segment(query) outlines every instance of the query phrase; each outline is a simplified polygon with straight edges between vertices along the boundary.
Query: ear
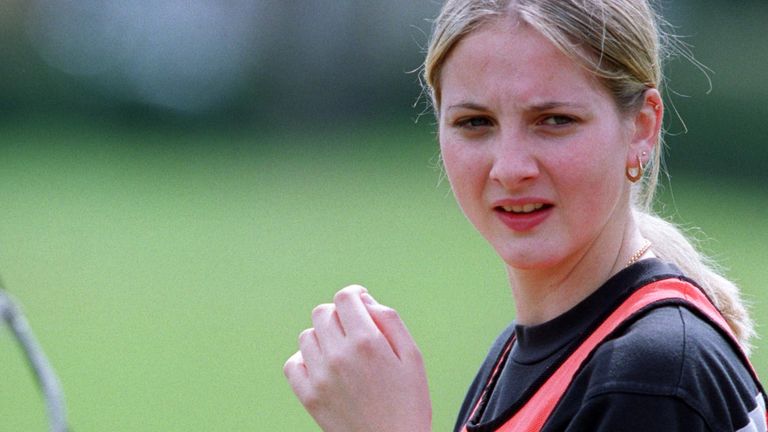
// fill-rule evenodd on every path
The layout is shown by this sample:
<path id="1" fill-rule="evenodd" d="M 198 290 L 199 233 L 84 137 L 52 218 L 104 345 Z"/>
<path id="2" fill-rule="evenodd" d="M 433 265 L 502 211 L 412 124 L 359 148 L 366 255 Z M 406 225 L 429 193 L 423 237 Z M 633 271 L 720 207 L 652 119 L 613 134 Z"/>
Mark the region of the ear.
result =
<path id="1" fill-rule="evenodd" d="M 663 120 L 663 104 L 661 96 L 657 89 L 652 88 L 645 91 L 641 107 L 632 115 L 633 129 L 633 133 L 627 155 L 627 167 L 636 168 L 638 156 L 643 166 L 647 165 L 653 151 L 655 150 L 659 143 L 660 132 Z"/>

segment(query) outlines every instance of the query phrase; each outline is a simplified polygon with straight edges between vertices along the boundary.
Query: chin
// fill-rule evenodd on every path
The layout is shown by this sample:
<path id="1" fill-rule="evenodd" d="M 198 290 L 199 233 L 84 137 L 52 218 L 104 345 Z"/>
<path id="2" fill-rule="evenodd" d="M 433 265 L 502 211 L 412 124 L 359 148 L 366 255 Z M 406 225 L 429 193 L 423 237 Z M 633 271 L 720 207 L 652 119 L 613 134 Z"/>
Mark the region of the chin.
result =
<path id="1" fill-rule="evenodd" d="M 542 254 L 512 253 L 509 251 L 496 251 L 508 267 L 517 270 L 540 270 L 553 267 L 564 259 L 559 256 L 554 256 L 550 254 Z"/>

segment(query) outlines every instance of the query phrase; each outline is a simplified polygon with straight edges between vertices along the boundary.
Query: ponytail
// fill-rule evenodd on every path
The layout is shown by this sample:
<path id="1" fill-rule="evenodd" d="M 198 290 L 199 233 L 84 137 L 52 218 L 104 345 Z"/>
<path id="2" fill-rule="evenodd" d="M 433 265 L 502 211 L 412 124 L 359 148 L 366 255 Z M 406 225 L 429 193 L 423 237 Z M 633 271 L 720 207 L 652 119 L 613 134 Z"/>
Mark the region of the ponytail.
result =
<path id="1" fill-rule="evenodd" d="M 673 224 L 649 212 L 634 210 L 634 214 L 636 222 L 643 237 L 652 242 L 654 254 L 662 260 L 670 262 L 679 267 L 685 275 L 695 281 L 722 314 L 744 350 L 749 355 L 751 346 L 750 339 L 755 336 L 754 325 L 740 296 L 739 288 L 732 282 L 724 277 L 713 261 L 701 253 L 697 249 L 681 230 Z"/>

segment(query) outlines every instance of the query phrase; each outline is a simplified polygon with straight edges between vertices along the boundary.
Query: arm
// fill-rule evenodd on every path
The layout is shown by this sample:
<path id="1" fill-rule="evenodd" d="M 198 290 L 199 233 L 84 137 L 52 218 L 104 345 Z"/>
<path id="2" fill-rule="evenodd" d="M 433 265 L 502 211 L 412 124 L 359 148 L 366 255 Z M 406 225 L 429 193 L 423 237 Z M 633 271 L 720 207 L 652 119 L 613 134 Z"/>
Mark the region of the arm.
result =
<path id="1" fill-rule="evenodd" d="M 361 286 L 350 286 L 339 291 L 334 298 L 334 303 L 321 305 L 314 309 L 312 315 L 313 327 L 302 332 L 299 337 L 299 350 L 285 362 L 284 372 L 294 392 L 305 408 L 325 432 L 402 431 L 427 432 L 431 431 L 431 406 L 422 356 L 407 329 L 395 310 L 379 304 Z"/>

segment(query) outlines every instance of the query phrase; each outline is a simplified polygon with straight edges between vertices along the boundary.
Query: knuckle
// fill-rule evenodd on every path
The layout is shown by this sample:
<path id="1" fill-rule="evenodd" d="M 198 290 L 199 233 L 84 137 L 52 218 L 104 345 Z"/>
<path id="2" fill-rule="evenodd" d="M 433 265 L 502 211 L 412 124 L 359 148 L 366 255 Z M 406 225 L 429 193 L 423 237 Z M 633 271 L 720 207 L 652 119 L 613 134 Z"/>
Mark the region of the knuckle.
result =
<path id="1" fill-rule="evenodd" d="M 327 367 L 330 372 L 336 375 L 343 373 L 347 368 L 346 361 L 347 363 L 347 357 L 338 353 L 331 353 L 327 355 L 326 363 Z M 328 383 L 322 383 L 327 384 Z"/>
<path id="2" fill-rule="evenodd" d="M 423 356 L 419 348 L 416 345 L 409 347 L 404 350 L 403 355 L 411 362 L 419 366 L 423 367 L 424 363 Z"/>
<path id="3" fill-rule="evenodd" d="M 367 289 L 360 285 L 353 284 L 346 287 L 340 290 L 335 294 L 334 299 L 334 303 L 345 302 L 350 300 L 356 297 L 359 297 L 362 292 L 367 292 Z"/>
<path id="4" fill-rule="evenodd" d="M 351 348 L 356 356 L 370 359 L 378 354 L 384 346 L 388 346 L 388 342 L 384 339 L 384 335 L 380 334 L 368 334 L 359 336 L 351 340 Z"/>
<path id="5" fill-rule="evenodd" d="M 334 296 L 334 303 L 337 304 L 344 303 L 352 299 L 355 294 L 351 291 L 345 288 L 337 292 Z"/>
<path id="6" fill-rule="evenodd" d="M 367 292 L 367 288 L 359 284 L 351 284 L 344 288 L 345 289 L 350 290 L 357 293 L 366 292 Z"/>
<path id="7" fill-rule="evenodd" d="M 300 398 L 300 401 L 307 411 L 313 412 L 319 409 L 321 405 L 322 399 L 315 391 L 308 392 Z"/>
<path id="8" fill-rule="evenodd" d="M 312 391 L 308 392 L 317 399 L 322 400 L 327 393 L 328 395 L 333 385 L 333 381 L 326 375 L 318 376 L 314 381 Z"/>
<path id="9" fill-rule="evenodd" d="M 352 345 L 355 352 L 360 355 L 368 356 L 376 352 L 378 348 L 380 342 L 378 337 L 371 335 L 366 335 L 355 338 L 352 342 Z"/>
<path id="10" fill-rule="evenodd" d="M 322 304 L 315 306 L 312 311 L 312 318 L 315 319 L 333 311 L 335 307 L 331 304 Z"/>
<path id="11" fill-rule="evenodd" d="M 390 307 L 385 306 L 381 309 L 380 313 L 382 317 L 383 318 L 387 320 L 400 320 L 400 316 L 398 312 L 394 309 Z"/>
<path id="12" fill-rule="evenodd" d="M 288 359 L 284 364 L 282 369 L 284 374 L 286 378 L 290 378 L 291 374 L 292 374 L 293 364 L 292 359 Z"/>
<path id="13" fill-rule="evenodd" d="M 299 345 L 303 345 L 306 340 L 311 337 L 313 337 L 314 329 L 315 328 L 309 328 L 304 330 L 300 333 L 298 337 Z"/>
<path id="14" fill-rule="evenodd" d="M 299 351 L 290 356 L 285 362 L 283 366 L 283 371 L 286 376 L 287 377 L 292 374 L 296 367 L 300 366 L 303 361 L 303 358 L 300 351 Z"/>

